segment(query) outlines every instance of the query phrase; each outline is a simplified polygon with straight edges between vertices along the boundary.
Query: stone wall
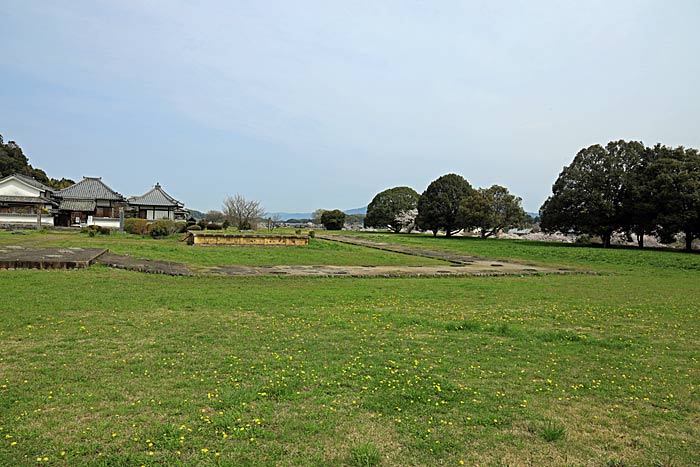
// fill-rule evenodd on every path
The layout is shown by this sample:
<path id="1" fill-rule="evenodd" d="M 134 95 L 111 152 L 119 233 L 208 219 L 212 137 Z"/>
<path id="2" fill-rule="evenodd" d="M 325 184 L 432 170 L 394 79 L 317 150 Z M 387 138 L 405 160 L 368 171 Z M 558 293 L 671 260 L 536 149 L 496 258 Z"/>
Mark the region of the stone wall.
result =
<path id="1" fill-rule="evenodd" d="M 299 246 L 308 245 L 309 238 L 305 236 L 269 235 L 249 235 L 237 234 L 215 233 L 209 233 L 189 232 L 187 239 L 188 244 L 201 245 L 222 245 L 245 246 Z"/>

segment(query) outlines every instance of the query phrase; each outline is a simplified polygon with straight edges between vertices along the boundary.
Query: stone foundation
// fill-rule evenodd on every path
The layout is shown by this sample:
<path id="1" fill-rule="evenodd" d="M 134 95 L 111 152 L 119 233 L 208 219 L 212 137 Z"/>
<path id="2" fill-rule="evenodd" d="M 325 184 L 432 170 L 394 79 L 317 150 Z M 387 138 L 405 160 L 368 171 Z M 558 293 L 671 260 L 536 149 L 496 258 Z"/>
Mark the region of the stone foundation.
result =
<path id="1" fill-rule="evenodd" d="M 185 240 L 191 245 L 218 245 L 241 246 L 301 246 L 308 245 L 309 240 L 308 236 L 277 235 L 262 235 L 215 233 L 188 232 Z"/>

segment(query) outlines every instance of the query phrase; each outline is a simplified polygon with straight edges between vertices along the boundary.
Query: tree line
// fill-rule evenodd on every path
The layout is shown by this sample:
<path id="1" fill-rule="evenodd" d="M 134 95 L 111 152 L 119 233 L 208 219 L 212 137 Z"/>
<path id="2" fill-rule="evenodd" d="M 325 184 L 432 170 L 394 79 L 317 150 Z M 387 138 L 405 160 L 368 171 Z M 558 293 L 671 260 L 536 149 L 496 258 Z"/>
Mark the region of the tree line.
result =
<path id="1" fill-rule="evenodd" d="M 14 141 L 9 141 L 5 143 L 2 135 L 0 133 L 0 178 L 11 175 L 15 173 L 31 177 L 55 190 L 61 190 L 76 183 L 73 180 L 62 178 L 61 179 L 49 178 L 44 170 L 34 167 L 29 163 L 29 159 L 23 152 L 22 148 Z"/>
<path id="2" fill-rule="evenodd" d="M 507 188 L 499 185 L 476 189 L 462 176 L 455 174 L 446 174 L 431 182 L 425 191 L 419 195 L 414 189 L 404 186 L 394 187 L 378 193 L 372 200 L 368 206 L 364 223 L 365 227 L 385 228 L 397 233 L 404 229 L 409 231 L 415 228 L 425 231 L 431 231 L 435 237 L 441 230 L 449 237 L 463 230 L 467 231 L 478 230 L 483 238 L 489 237 L 500 231 L 522 225 L 526 222 L 528 217 L 521 206 L 521 198 L 510 193 Z"/>
<path id="3" fill-rule="evenodd" d="M 551 195 L 540 209 L 540 226 L 546 232 L 558 231 L 600 236 L 604 247 L 609 247 L 613 233 L 617 232 L 625 234 L 631 238 L 635 236 L 639 247 L 644 247 L 644 235 L 656 235 L 662 243 L 672 243 L 679 233 L 685 236 L 685 250 L 691 250 L 693 240 L 700 237 L 700 154 L 697 149 L 678 147 L 674 148 L 659 144 L 647 148 L 641 141 L 611 141 L 605 146 L 593 145 L 578 152 L 571 164 L 563 169 L 553 186 Z"/>

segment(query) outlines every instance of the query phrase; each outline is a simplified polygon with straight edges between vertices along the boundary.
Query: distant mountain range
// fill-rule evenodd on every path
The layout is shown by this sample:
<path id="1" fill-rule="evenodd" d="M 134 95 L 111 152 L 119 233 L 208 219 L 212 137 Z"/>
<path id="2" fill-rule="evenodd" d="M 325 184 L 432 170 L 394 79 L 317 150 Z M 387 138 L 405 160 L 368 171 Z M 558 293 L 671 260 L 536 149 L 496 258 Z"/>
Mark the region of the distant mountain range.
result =
<path id="1" fill-rule="evenodd" d="M 278 216 L 281 220 L 285 221 L 289 219 L 309 219 L 313 217 L 313 213 L 309 212 L 302 213 L 298 212 L 297 213 L 289 212 L 271 212 L 269 213 L 265 213 L 265 217 Z M 349 215 L 366 214 L 367 207 L 362 207 L 342 211 Z"/>

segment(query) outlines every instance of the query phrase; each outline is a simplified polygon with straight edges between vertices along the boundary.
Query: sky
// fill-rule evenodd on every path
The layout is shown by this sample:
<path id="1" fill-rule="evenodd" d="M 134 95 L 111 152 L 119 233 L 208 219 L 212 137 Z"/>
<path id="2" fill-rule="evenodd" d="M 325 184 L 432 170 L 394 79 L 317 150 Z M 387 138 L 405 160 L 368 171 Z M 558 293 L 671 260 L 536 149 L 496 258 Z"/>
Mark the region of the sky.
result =
<path id="1" fill-rule="evenodd" d="M 157 182 L 188 207 L 199 210 L 220 209 L 224 198 L 237 193 L 260 201 L 269 212 L 365 207 L 376 193 L 394 186 L 409 186 L 422 193 L 431 181 L 447 173 L 459 173 L 477 188 L 499 183 L 523 199 L 523 208 L 536 212 L 550 193 L 555 178 L 581 148 L 618 139 L 700 148 L 700 40 L 697 35 L 700 1 L 570 1 L 283 1 L 75 0 L 67 1 L 0 0 L 0 134 L 19 143 L 32 164 L 56 178 L 98 176 L 126 197 L 145 193 Z"/>

